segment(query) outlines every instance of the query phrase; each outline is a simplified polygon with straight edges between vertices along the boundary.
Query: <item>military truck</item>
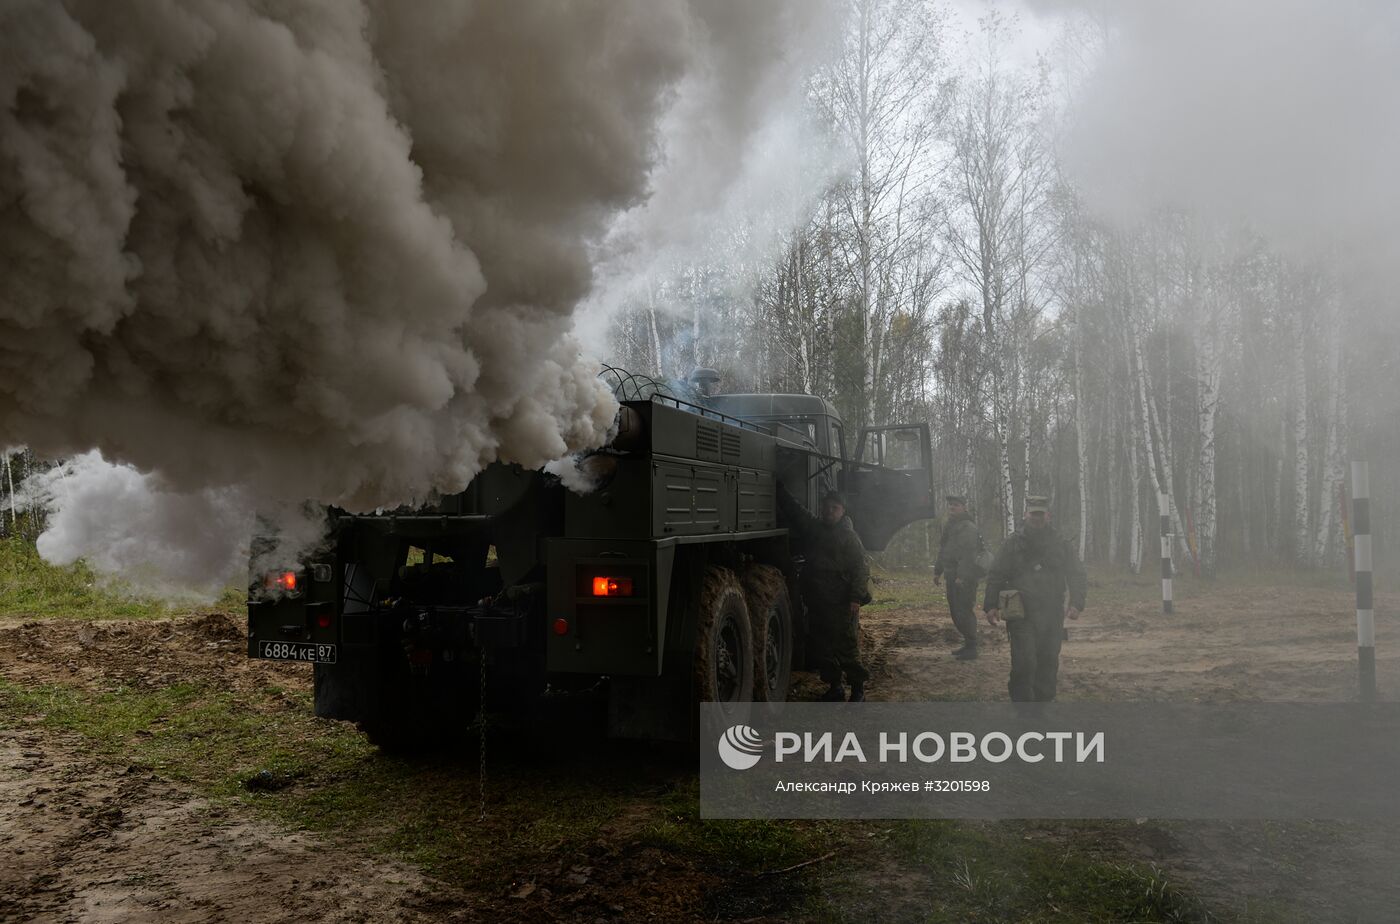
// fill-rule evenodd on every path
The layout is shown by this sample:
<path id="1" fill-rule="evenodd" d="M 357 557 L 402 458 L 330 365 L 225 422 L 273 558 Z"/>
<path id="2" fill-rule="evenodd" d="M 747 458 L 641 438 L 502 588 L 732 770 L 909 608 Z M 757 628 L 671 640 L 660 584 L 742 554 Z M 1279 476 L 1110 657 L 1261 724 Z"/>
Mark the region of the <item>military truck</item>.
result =
<path id="1" fill-rule="evenodd" d="M 329 511 L 327 542 L 305 562 L 251 578 L 248 656 L 313 663 L 316 714 L 356 722 L 382 747 L 397 749 L 431 746 L 470 726 L 485 701 L 493 712 L 561 693 L 591 688 L 606 696 L 609 733 L 622 737 L 683 740 L 693 735 L 697 701 L 782 700 L 805 657 L 806 617 L 796 591 L 802 560 L 775 503 L 780 485 L 811 511 L 830 487 L 846 492 L 850 517 L 868 550 L 882 550 L 901 526 L 934 515 L 929 431 L 926 423 L 862 428 L 851 444 L 831 403 L 808 394 L 688 394 L 609 369 L 620 402 L 614 439 L 577 463 L 592 490 L 572 491 L 551 474 L 493 463 L 462 492 L 420 509 L 366 515 Z"/>

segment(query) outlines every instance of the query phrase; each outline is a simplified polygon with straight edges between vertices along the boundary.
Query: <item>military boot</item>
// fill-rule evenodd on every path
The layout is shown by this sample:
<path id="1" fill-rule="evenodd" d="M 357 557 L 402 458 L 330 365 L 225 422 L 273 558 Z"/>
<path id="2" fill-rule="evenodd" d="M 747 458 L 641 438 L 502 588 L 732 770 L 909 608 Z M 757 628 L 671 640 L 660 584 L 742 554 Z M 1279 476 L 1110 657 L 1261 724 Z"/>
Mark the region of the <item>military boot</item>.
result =
<path id="1" fill-rule="evenodd" d="M 956 659 L 966 661 L 975 660 L 978 656 L 978 647 L 975 641 L 968 641 L 961 647 L 952 652 L 952 656 Z"/>
<path id="2" fill-rule="evenodd" d="M 826 690 L 818 700 L 822 702 L 841 702 L 845 701 L 846 695 L 844 686 L 841 683 L 837 682 L 831 684 L 827 691 Z"/>

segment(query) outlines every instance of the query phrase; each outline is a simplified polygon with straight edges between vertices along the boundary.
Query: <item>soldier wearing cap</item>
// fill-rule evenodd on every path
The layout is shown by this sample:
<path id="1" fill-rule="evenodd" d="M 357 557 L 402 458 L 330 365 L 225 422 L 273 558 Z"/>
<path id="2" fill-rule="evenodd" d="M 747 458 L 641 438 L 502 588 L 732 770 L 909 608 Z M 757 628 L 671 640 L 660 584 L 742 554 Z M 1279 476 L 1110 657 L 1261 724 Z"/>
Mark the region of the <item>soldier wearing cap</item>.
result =
<path id="1" fill-rule="evenodd" d="M 824 494 L 818 518 L 804 510 L 780 484 L 777 497 L 787 525 L 799 539 L 805 559 L 800 578 L 800 591 L 809 616 L 809 650 L 815 667 L 829 686 L 822 701 L 843 701 L 846 697 L 842 676 L 851 683 L 850 702 L 862 701 L 869 674 L 859 659 L 858 620 L 861 606 L 870 602 L 869 571 L 864 549 L 845 512 L 845 497 L 834 490 Z"/>
<path id="2" fill-rule="evenodd" d="M 948 510 L 947 517 L 942 530 L 938 554 L 934 567 L 934 583 L 937 587 L 946 573 L 947 579 L 947 600 L 954 625 L 963 638 L 963 645 L 952 653 L 959 660 L 971 660 L 978 657 L 977 622 L 974 612 L 977 585 L 983 574 L 977 560 L 981 552 L 981 540 L 975 521 L 967 509 L 966 500 L 962 495 L 950 494 L 945 497 Z"/>
<path id="3" fill-rule="evenodd" d="M 1050 523 L 1048 500 L 1042 496 L 1027 495 L 1023 529 L 1004 542 L 989 572 L 983 605 L 988 623 L 996 626 L 1004 604 L 1008 606 L 1006 621 L 1011 650 L 1011 669 L 1008 687 L 1012 701 L 1050 701 L 1055 699 L 1059 657 L 1066 618 L 1077 619 L 1085 605 L 1087 576 L 1071 542 L 1059 534 Z M 1011 607 L 1018 611 L 1017 618 L 1011 618 Z M 1008 597 L 1013 591 L 1019 600 Z"/>

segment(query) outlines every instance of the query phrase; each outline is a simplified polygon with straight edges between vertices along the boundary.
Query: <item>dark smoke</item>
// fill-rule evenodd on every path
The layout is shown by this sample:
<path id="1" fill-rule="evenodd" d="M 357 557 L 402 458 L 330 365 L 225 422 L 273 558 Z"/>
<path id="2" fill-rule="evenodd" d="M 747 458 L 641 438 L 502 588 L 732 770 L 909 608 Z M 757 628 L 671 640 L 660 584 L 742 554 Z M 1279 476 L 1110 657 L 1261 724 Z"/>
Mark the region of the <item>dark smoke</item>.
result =
<path id="1" fill-rule="evenodd" d="M 84 514 L 189 543 L 243 528 L 253 509 L 276 509 L 304 497 L 364 510 L 460 489 L 492 459 L 538 466 L 604 440 L 615 406 L 569 333 L 574 307 L 589 290 L 596 246 L 614 217 L 652 194 L 668 114 L 682 107 L 709 128 L 692 132 L 694 157 L 740 145 L 762 120 L 762 105 L 728 94 L 737 78 L 762 88 L 774 40 L 797 14 L 792 5 L 645 0 L 411 3 L 289 0 L 114 3 L 97 0 L 19 0 L 0 12 L 0 444 L 23 444 L 54 458 L 90 450 L 154 476 L 144 497 L 125 474 L 92 456 L 68 470 L 67 480 L 124 486 L 121 490 L 49 491 L 59 504 L 46 553 L 60 560 L 93 552 L 94 534 L 72 522 L 60 496 L 83 496 Z M 166 558 L 160 535 L 132 532 L 131 555 L 110 564 Z M 153 521 L 141 512 L 154 502 L 167 512 Z"/>

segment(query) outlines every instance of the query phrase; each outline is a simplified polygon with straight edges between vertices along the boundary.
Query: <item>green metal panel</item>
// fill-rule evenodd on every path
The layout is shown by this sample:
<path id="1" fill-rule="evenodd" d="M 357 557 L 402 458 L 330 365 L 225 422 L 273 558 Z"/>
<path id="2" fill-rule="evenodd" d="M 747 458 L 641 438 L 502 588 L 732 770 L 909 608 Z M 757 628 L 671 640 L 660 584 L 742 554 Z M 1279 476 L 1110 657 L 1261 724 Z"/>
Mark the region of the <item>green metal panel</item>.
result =
<path id="1" fill-rule="evenodd" d="M 776 524 L 776 510 L 775 483 L 772 471 L 760 471 L 741 469 L 737 471 L 737 528 L 741 530 L 760 530 L 773 528 Z"/>
<path id="2" fill-rule="evenodd" d="M 608 482 L 597 490 L 582 495 L 566 490 L 564 501 L 565 520 L 564 529 L 566 535 L 584 537 L 642 538 L 651 536 L 652 522 L 651 518 L 653 470 L 651 460 L 643 455 L 619 458 L 617 471 Z"/>
<path id="3" fill-rule="evenodd" d="M 674 545 L 641 541 L 555 538 L 546 541 L 548 619 L 550 626 L 546 651 L 546 669 L 557 672 L 644 676 L 658 676 L 661 671 Z M 590 595 L 587 580 L 594 575 L 622 574 L 635 579 L 633 597 L 600 598 Z M 565 634 L 558 634 L 553 626 L 561 618 L 568 624 Z"/>
<path id="4" fill-rule="evenodd" d="M 736 470 L 717 465 L 656 457 L 653 462 L 652 534 L 659 538 L 671 536 L 720 533 L 734 530 L 736 519 L 735 493 L 737 477 Z"/>

